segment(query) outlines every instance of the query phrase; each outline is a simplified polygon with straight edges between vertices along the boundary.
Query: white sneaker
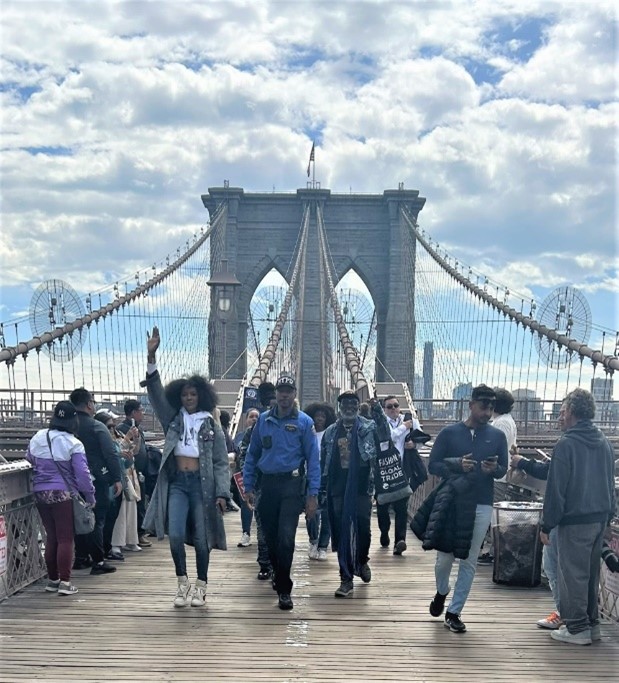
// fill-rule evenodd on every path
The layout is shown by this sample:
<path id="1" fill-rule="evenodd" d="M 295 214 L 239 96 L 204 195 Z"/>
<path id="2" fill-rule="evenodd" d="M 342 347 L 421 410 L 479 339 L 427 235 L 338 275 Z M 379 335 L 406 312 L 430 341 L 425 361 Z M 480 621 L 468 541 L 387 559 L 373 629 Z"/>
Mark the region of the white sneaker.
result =
<path id="1" fill-rule="evenodd" d="M 566 626 L 562 626 L 557 630 L 553 630 L 550 634 L 553 639 L 570 644 L 581 645 L 591 645 L 592 642 L 590 629 L 574 634 L 569 632 Z"/>
<path id="2" fill-rule="evenodd" d="M 58 594 L 63 595 L 70 595 L 74 594 L 78 592 L 78 588 L 69 582 L 60 581 L 58 588 Z"/>
<path id="3" fill-rule="evenodd" d="M 309 559 L 313 559 L 314 560 L 318 559 L 318 549 L 316 544 L 310 544 L 308 552 L 308 555 Z"/>
<path id="4" fill-rule="evenodd" d="M 244 532 L 242 535 L 240 542 L 237 545 L 237 547 L 247 547 L 251 545 L 251 541 L 250 536 L 249 534 Z"/>
<path id="5" fill-rule="evenodd" d="M 328 558 L 327 551 L 324 549 L 319 549 L 316 558 L 319 561 L 326 561 Z"/>
<path id="6" fill-rule="evenodd" d="M 186 576 L 184 577 L 178 577 L 178 586 L 176 595 L 174 601 L 174 607 L 182 607 L 186 606 L 189 594 L 191 587 L 191 585 Z"/>
<path id="7" fill-rule="evenodd" d="M 194 589 L 190 603 L 192 607 L 200 607 L 205 606 L 206 594 L 206 582 L 198 579 L 195 584 Z"/>
<path id="8" fill-rule="evenodd" d="M 143 550 L 142 549 L 139 545 L 135 544 L 129 544 L 127 545 L 122 547 L 122 551 L 129 552 L 140 552 Z"/>
<path id="9" fill-rule="evenodd" d="M 600 641 L 601 639 L 601 630 L 600 625 L 599 623 L 590 627 L 591 639 L 593 642 Z"/>

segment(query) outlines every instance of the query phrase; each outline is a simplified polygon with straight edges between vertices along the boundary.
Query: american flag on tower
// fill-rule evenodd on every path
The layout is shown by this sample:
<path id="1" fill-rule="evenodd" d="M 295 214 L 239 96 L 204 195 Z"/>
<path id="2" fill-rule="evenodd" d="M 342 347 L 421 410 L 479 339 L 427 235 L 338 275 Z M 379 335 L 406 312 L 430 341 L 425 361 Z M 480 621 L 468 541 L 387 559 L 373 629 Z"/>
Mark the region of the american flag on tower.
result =
<path id="1" fill-rule="evenodd" d="M 309 159 L 307 170 L 307 175 L 309 178 L 310 174 L 310 170 L 311 162 L 313 162 L 315 158 L 315 143 L 313 143 L 312 146 Z"/>

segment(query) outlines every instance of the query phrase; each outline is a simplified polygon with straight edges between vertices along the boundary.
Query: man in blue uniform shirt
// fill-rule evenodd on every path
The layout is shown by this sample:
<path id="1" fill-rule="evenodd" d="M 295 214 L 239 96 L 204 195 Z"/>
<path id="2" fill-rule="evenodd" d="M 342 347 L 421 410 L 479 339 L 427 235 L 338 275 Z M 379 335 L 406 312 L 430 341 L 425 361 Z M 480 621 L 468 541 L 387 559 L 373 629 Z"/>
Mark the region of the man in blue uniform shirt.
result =
<path id="1" fill-rule="evenodd" d="M 276 405 L 268 411 L 261 414 L 253 429 L 243 471 L 243 478 L 247 503 L 253 508 L 256 499 L 255 492 L 258 479 L 261 492 L 258 508 L 273 571 L 273 585 L 278 594 L 280 610 L 288 610 L 293 608 L 291 593 L 293 583 L 290 577 L 298 520 L 305 498 L 305 515 L 311 519 L 316 511 L 320 477 L 319 452 L 312 419 L 295 407 L 296 383 L 292 376 L 284 374 L 276 382 Z"/>

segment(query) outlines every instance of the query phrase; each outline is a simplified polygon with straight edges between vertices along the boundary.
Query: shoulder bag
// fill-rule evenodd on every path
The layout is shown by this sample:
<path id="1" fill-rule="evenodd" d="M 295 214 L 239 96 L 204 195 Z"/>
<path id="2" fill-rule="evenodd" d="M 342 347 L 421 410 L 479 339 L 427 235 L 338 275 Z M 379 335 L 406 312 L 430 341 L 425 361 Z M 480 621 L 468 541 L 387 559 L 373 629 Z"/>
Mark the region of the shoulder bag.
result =
<path id="1" fill-rule="evenodd" d="M 71 496 L 73 513 L 73 523 L 75 535 L 83 535 L 91 533 L 94 529 L 95 525 L 95 517 L 94 510 L 87 504 L 78 491 L 73 491 L 66 478 L 54 457 L 52 449 L 51 441 L 48 430 L 46 435 L 48 446 L 54 462 L 66 485 Z"/>

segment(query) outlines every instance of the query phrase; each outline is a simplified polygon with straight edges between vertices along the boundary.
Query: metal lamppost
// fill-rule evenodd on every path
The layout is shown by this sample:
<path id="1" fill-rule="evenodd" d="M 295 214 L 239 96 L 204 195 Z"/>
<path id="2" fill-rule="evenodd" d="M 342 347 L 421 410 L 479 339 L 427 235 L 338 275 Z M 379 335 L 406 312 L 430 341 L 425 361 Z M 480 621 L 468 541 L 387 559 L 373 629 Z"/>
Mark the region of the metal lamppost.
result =
<path id="1" fill-rule="evenodd" d="M 233 273 L 228 272 L 227 263 L 227 259 L 222 259 L 220 263 L 220 269 L 214 273 L 207 282 L 207 285 L 213 288 L 215 294 L 216 310 L 216 314 L 217 318 L 222 325 L 223 348 L 221 356 L 222 360 L 222 368 L 220 374 L 222 377 L 226 371 L 226 324 L 233 313 L 234 307 L 235 288 L 241 286 L 241 284 Z"/>

